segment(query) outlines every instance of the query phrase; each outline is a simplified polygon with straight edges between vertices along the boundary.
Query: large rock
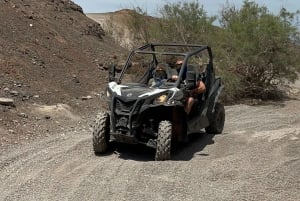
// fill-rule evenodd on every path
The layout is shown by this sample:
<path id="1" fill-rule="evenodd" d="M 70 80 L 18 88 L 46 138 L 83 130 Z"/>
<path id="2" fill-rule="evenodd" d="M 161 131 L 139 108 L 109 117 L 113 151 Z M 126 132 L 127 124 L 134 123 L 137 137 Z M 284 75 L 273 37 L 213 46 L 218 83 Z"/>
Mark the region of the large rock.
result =
<path id="1" fill-rule="evenodd" d="M 0 105 L 10 106 L 14 106 L 14 100 L 10 98 L 1 98 L 0 96 Z"/>

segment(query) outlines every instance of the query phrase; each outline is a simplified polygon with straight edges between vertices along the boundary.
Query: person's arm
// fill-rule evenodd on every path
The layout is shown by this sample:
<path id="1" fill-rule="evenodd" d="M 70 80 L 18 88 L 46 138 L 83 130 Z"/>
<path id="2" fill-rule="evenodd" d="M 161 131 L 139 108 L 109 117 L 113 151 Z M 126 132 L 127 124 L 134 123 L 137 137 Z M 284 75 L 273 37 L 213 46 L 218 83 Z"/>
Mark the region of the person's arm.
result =
<path id="1" fill-rule="evenodd" d="M 205 84 L 200 80 L 199 81 L 198 80 L 196 85 L 197 87 L 196 88 L 192 90 L 192 94 L 197 95 L 205 92 L 206 90 Z"/>

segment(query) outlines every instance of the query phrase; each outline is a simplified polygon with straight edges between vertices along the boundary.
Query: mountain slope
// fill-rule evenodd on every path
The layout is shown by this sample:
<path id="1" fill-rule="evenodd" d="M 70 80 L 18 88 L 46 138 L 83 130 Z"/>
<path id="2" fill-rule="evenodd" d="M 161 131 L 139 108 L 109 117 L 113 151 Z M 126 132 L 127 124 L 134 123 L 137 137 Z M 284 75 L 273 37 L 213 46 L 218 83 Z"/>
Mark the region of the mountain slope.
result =
<path id="1" fill-rule="evenodd" d="M 147 26 L 151 23 L 155 23 L 158 19 L 151 16 L 144 16 L 138 13 L 134 10 L 127 9 L 123 9 L 115 12 L 101 13 L 88 13 L 87 16 L 100 24 L 106 32 L 110 33 L 114 40 L 123 47 L 129 49 L 136 47 L 141 43 L 144 43 L 145 40 L 137 33 L 134 34 L 132 33 L 135 28 L 142 26 Z M 136 25 L 140 23 L 144 25 Z"/>
<path id="2" fill-rule="evenodd" d="M 81 8 L 72 2 L 64 0 L 53 0 L 49 1 L 45 0 L 25 0 L 23 1 L 11 0 L 9 1 L 0 1 L 0 20 L 1 24 L 0 35 L 0 63 L 1 73 L 0 86 L 11 89 L 15 83 L 22 83 L 23 88 L 19 91 L 29 91 L 35 94 L 39 94 L 42 100 L 50 103 L 57 102 L 57 99 L 65 100 L 73 96 L 77 97 L 85 94 L 87 90 L 91 90 L 103 82 L 104 75 L 98 68 L 99 64 L 108 59 L 110 54 L 118 52 L 119 46 L 111 44 L 111 40 L 105 36 L 104 32 L 100 25 L 91 20 L 84 15 Z M 3 89 L 1 93 L 3 96 Z"/>
<path id="3" fill-rule="evenodd" d="M 114 44 L 112 39 L 105 34 L 101 26 L 83 14 L 81 7 L 68 0 L 0 0 L 0 122 L 0 146 L 14 143 L 25 142 L 29 139 L 33 139 L 37 136 L 44 136 L 66 127 L 70 127 L 69 122 L 79 122 L 84 114 L 91 115 L 103 106 L 104 102 L 99 101 L 98 96 L 105 86 L 107 74 L 103 67 L 108 63 L 112 62 L 111 58 L 122 54 L 123 50 L 119 45 Z M 15 107 L 1 105 L 1 100 L 13 101 Z M 81 99 L 88 96 L 93 99 L 83 100 Z"/>

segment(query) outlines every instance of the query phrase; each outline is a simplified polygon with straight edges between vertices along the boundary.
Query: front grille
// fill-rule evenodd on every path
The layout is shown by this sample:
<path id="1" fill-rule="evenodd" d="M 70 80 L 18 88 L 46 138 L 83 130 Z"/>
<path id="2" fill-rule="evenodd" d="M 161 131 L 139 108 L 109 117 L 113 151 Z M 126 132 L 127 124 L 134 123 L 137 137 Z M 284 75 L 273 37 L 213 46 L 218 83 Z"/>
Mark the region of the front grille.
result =
<path id="1" fill-rule="evenodd" d="M 120 114 L 120 113 L 124 114 L 124 113 L 128 114 L 132 112 L 134 116 L 136 114 L 140 111 L 140 110 L 144 102 L 143 100 L 139 100 L 137 103 L 134 99 L 134 101 L 128 101 L 128 102 L 120 100 L 121 99 L 115 99 L 115 111 Z"/>
<path id="2" fill-rule="evenodd" d="M 128 102 L 122 101 L 118 99 L 116 99 L 115 106 L 117 111 L 128 113 L 131 112 L 132 109 L 135 103 L 135 101 L 132 101 Z"/>
<path id="3" fill-rule="evenodd" d="M 127 130 L 128 126 L 128 118 L 123 116 L 123 117 L 117 119 L 116 123 L 116 127 L 126 128 Z"/>

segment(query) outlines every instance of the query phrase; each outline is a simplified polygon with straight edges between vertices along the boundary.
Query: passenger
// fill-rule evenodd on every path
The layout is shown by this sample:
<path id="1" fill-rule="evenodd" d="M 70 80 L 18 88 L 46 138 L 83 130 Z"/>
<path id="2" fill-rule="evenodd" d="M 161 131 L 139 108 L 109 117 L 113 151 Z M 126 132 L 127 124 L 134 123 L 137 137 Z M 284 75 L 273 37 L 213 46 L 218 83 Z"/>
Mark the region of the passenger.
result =
<path id="1" fill-rule="evenodd" d="M 153 78 L 150 79 L 148 83 L 149 86 L 154 87 L 158 87 L 163 84 L 162 83 L 168 79 L 168 75 L 167 68 L 166 64 L 159 63 L 153 72 Z"/>
<path id="2" fill-rule="evenodd" d="M 196 83 L 195 88 L 191 90 L 188 96 L 186 97 L 185 106 L 184 108 L 186 113 L 188 114 L 190 113 L 193 106 L 195 102 L 195 99 L 197 99 L 198 95 L 205 92 L 206 91 L 206 87 L 203 81 L 201 80 L 197 80 Z M 178 60 L 176 63 L 177 67 L 177 71 L 180 72 L 180 69 L 183 63 L 183 61 L 182 60 Z M 178 75 L 173 75 L 172 78 L 172 80 L 176 81 L 178 79 Z M 184 81 L 186 74 L 186 72 L 184 72 L 183 79 Z"/>
<path id="3" fill-rule="evenodd" d="M 191 92 L 188 96 L 186 100 L 185 107 L 185 111 L 188 115 L 190 113 L 193 106 L 195 102 L 195 99 L 197 99 L 198 95 L 204 93 L 206 91 L 206 87 L 202 80 L 198 80 L 196 83 L 196 88 L 191 90 Z"/>

